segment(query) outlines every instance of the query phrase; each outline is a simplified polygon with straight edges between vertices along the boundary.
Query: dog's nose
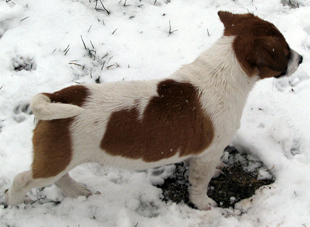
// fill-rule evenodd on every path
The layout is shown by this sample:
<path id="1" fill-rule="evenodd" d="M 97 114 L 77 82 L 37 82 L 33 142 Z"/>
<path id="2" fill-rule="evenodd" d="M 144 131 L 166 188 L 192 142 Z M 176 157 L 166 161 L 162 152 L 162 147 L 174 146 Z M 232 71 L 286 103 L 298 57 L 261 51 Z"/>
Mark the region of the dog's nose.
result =
<path id="1" fill-rule="evenodd" d="M 301 64 L 303 62 L 303 58 L 302 55 L 299 55 L 299 59 L 298 64 Z"/>

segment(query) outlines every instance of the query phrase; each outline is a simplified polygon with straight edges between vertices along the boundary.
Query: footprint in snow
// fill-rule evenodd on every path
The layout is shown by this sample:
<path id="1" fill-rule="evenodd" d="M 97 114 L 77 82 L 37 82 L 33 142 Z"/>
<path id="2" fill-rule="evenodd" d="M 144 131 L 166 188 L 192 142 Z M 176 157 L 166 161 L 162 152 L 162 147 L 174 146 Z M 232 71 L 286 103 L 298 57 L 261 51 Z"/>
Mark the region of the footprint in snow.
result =
<path id="1" fill-rule="evenodd" d="M 22 101 L 18 103 L 13 110 L 13 118 L 16 122 L 20 123 L 24 121 L 26 119 L 27 115 L 31 115 L 32 113 L 31 108 L 30 110 L 30 105 L 29 101 Z"/>
<path id="2" fill-rule="evenodd" d="M 20 71 L 24 70 L 27 71 L 31 71 L 36 69 L 36 64 L 33 57 L 28 57 L 18 56 L 12 59 L 12 67 L 14 70 L 15 71 Z"/>

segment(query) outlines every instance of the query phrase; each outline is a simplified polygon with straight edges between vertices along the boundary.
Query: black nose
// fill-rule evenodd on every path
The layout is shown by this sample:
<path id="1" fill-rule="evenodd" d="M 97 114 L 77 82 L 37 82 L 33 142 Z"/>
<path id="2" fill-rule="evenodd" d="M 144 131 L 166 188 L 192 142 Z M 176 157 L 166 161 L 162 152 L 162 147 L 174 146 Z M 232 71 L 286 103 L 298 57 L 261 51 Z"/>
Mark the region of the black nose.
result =
<path id="1" fill-rule="evenodd" d="M 298 65 L 299 63 L 300 65 L 303 61 L 303 58 L 300 54 L 299 57 Z"/>

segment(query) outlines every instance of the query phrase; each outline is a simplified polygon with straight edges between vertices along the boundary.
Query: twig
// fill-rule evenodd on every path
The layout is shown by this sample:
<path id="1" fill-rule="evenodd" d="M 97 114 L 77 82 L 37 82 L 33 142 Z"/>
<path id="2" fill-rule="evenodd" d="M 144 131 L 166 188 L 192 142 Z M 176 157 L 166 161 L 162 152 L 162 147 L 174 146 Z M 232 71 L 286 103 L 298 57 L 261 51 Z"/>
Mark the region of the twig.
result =
<path id="1" fill-rule="evenodd" d="M 266 169 L 266 171 L 270 171 L 274 169 L 275 166 L 273 165 L 270 169 Z"/>
<path id="2" fill-rule="evenodd" d="M 109 55 L 108 52 L 100 59 L 102 59 L 108 56 Z"/>
<path id="3" fill-rule="evenodd" d="M 88 53 L 90 58 L 94 57 L 95 59 L 96 57 L 96 50 L 91 50 L 87 48 Z"/>
<path id="4" fill-rule="evenodd" d="M 169 35 L 168 36 L 177 31 L 179 30 L 172 30 L 171 27 L 171 23 L 169 19 Z"/>
<path id="5" fill-rule="evenodd" d="M 106 11 L 108 15 L 110 15 L 110 11 L 107 10 L 103 4 L 101 0 L 99 0 L 102 6 L 104 11 Z M 98 0 L 96 0 L 96 4 L 95 9 L 97 10 L 101 10 L 97 8 L 97 4 Z"/>
<path id="6" fill-rule="evenodd" d="M 104 61 L 102 66 L 101 69 L 102 70 L 104 68 L 106 61 Z"/>
<path id="7" fill-rule="evenodd" d="M 114 57 L 112 56 L 108 59 L 107 63 Z"/>
<path id="8" fill-rule="evenodd" d="M 89 33 L 91 28 L 92 28 L 92 24 L 88 30 Z"/>
<path id="9" fill-rule="evenodd" d="M 107 66 L 107 70 L 108 69 L 115 65 L 116 64 L 112 64 L 112 65 Z"/>
<path id="10" fill-rule="evenodd" d="M 65 55 L 69 52 L 70 48 L 69 49 L 70 45 L 69 44 L 63 52 L 64 52 L 64 56 Z"/>
<path id="11" fill-rule="evenodd" d="M 24 18 L 20 21 L 23 21 L 29 18 L 29 16 Z"/>
<path id="12" fill-rule="evenodd" d="M 68 51 L 69 53 L 70 48 L 63 54 L 66 55 L 67 55 Z"/>
<path id="13" fill-rule="evenodd" d="M 85 49 L 87 49 L 87 48 L 84 41 L 82 37 L 82 36 L 81 34 L 81 39 L 83 43 Z"/>
<path id="14" fill-rule="evenodd" d="M 118 28 L 116 28 L 112 33 L 112 35 L 116 32 Z"/>
<path id="15" fill-rule="evenodd" d="M 131 6 L 126 4 L 127 2 L 127 0 L 125 0 L 124 4 L 123 5 L 124 7 L 129 6 Z"/>
<path id="16" fill-rule="evenodd" d="M 71 64 L 82 67 L 83 68 L 85 67 L 77 63 L 70 62 L 70 63 L 67 64 Z"/>
<path id="17" fill-rule="evenodd" d="M 93 49 L 95 49 L 95 48 L 92 42 L 91 41 L 90 39 L 91 46 L 92 44 Z"/>
<path id="18" fill-rule="evenodd" d="M 207 33 L 209 37 L 210 35 L 209 30 L 207 28 Z"/>

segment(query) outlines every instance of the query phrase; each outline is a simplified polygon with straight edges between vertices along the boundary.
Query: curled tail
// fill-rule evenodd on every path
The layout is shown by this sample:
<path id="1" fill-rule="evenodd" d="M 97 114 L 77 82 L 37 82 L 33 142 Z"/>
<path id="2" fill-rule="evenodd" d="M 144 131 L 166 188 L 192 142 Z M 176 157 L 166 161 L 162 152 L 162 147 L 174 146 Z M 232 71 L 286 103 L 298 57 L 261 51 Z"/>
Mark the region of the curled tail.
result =
<path id="1" fill-rule="evenodd" d="M 56 103 L 52 102 L 50 98 L 47 96 L 43 94 L 38 94 L 33 98 L 30 106 L 35 116 L 38 120 L 48 120 L 61 119 L 73 117 L 77 115 L 83 111 L 83 108 L 73 104 L 60 103 Z"/>

